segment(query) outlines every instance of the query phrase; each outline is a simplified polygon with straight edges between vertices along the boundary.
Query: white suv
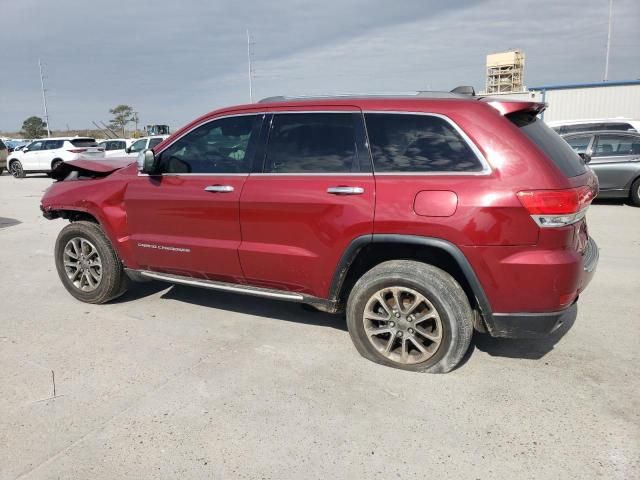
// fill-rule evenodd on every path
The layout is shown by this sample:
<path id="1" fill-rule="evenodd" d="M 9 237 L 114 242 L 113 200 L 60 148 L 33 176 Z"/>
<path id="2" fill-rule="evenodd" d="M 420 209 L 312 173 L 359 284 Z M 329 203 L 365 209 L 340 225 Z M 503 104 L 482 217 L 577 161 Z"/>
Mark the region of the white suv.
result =
<path id="1" fill-rule="evenodd" d="M 22 178 L 28 173 L 50 173 L 59 163 L 79 159 L 104 159 L 104 148 L 98 147 L 94 138 L 78 137 L 66 138 L 49 138 L 36 140 L 19 152 L 13 152 L 7 160 L 8 170 L 15 178 Z"/>
<path id="2" fill-rule="evenodd" d="M 126 149 L 131 146 L 131 145 L 134 140 L 130 139 L 118 138 L 112 138 L 98 143 L 98 147 L 104 148 L 106 158 L 124 157 L 128 156 L 126 152 Z"/>
<path id="3" fill-rule="evenodd" d="M 140 152 L 148 149 L 152 149 L 161 142 L 165 139 L 169 137 L 169 135 L 157 135 L 155 136 L 143 137 L 134 142 L 131 146 L 126 149 L 126 156 L 133 157 L 137 157 Z"/>

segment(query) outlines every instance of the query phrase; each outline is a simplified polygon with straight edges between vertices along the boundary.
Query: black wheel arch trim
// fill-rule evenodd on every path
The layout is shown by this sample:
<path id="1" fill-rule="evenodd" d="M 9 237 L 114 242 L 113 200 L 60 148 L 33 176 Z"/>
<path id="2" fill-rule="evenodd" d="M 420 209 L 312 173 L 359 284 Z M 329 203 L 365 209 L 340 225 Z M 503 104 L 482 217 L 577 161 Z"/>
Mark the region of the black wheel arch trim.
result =
<path id="1" fill-rule="evenodd" d="M 465 277 L 475 297 L 482 316 L 490 333 L 493 326 L 493 315 L 489 301 L 473 268 L 464 254 L 457 246 L 450 242 L 439 238 L 397 234 L 369 234 L 355 238 L 349 245 L 343 254 L 335 270 L 329 292 L 329 300 L 338 303 L 343 284 L 351 266 L 362 248 L 371 243 L 397 243 L 419 245 L 440 249 L 449 254 L 455 260 Z"/>

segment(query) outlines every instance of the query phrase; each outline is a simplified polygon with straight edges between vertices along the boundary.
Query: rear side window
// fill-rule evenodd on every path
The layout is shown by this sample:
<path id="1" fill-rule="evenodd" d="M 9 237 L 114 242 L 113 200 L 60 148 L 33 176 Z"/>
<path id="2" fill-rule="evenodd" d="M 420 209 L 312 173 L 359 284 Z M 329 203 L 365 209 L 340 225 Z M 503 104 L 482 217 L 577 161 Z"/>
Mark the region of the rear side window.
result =
<path id="1" fill-rule="evenodd" d="M 151 138 L 149 142 L 149 147 L 147 148 L 151 149 L 162 142 L 164 140 L 161 138 Z"/>
<path id="2" fill-rule="evenodd" d="M 75 147 L 95 147 L 98 145 L 97 144 L 94 139 L 74 139 L 69 141 Z"/>
<path id="3" fill-rule="evenodd" d="M 62 140 L 51 140 L 44 142 L 44 147 L 41 149 L 45 150 L 49 150 L 58 149 L 62 148 L 64 141 Z"/>
<path id="4" fill-rule="evenodd" d="M 586 153 L 588 147 L 592 138 L 591 134 L 584 136 L 578 136 L 567 138 L 565 139 L 574 151 L 579 154 L 582 153 Z"/>
<path id="5" fill-rule="evenodd" d="M 627 135 L 599 135 L 593 155 L 594 157 L 617 156 L 636 155 L 640 155 L 640 138 Z"/>
<path id="6" fill-rule="evenodd" d="M 265 172 L 272 173 L 332 173 L 370 171 L 366 166 L 371 162 L 364 155 L 366 150 L 361 115 L 352 113 L 297 113 L 293 114 L 275 114 L 269 135 L 266 158 Z M 367 161 L 365 168 L 360 168 L 360 157 Z"/>
<path id="7" fill-rule="evenodd" d="M 579 176 L 587 171 L 583 161 L 568 143 L 534 114 L 530 112 L 519 112 L 507 116 L 522 132 L 546 154 L 567 177 Z"/>
<path id="8" fill-rule="evenodd" d="M 482 164 L 474 152 L 454 127 L 443 118 L 431 115 L 372 113 L 365 115 L 375 172 L 479 172 L 483 170 Z"/>

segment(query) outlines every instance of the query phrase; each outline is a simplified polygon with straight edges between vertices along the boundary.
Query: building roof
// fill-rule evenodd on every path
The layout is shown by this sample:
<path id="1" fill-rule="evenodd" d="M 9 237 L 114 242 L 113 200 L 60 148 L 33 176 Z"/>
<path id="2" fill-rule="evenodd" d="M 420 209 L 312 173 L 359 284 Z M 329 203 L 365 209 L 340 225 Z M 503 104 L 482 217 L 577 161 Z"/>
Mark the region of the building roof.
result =
<path id="1" fill-rule="evenodd" d="M 546 85 L 540 86 L 536 86 L 528 87 L 529 91 L 554 90 L 586 88 L 608 87 L 621 86 L 640 85 L 640 80 L 630 80 L 626 81 L 617 81 L 597 82 L 587 83 L 565 84 Z"/>

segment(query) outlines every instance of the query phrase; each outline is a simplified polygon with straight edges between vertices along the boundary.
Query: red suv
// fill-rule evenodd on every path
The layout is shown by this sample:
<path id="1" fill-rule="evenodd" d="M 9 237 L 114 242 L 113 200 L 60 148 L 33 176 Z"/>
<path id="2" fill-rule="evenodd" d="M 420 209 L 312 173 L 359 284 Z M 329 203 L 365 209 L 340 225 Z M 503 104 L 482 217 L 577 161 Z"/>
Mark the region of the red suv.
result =
<path id="1" fill-rule="evenodd" d="M 344 312 L 354 345 L 364 357 L 382 364 L 409 370 L 447 372 L 459 363 L 468 348 L 474 329 L 501 337 L 522 337 L 549 333 L 575 312 L 577 297 L 590 281 L 598 260 L 597 246 L 589 237 L 584 213 L 598 190 L 596 177 L 569 146 L 537 117 L 545 104 L 499 100 L 452 93 L 423 93 L 409 97 L 347 97 L 312 99 L 269 98 L 259 103 L 222 109 L 202 116 L 138 158 L 138 163 L 81 160 L 60 165 L 52 175 L 57 179 L 41 200 L 45 218 L 64 218 L 72 221 L 59 234 L 55 248 L 56 266 L 64 287 L 79 301 L 102 304 L 124 293 L 130 280 L 152 279 L 304 303 L 328 312 Z"/>

